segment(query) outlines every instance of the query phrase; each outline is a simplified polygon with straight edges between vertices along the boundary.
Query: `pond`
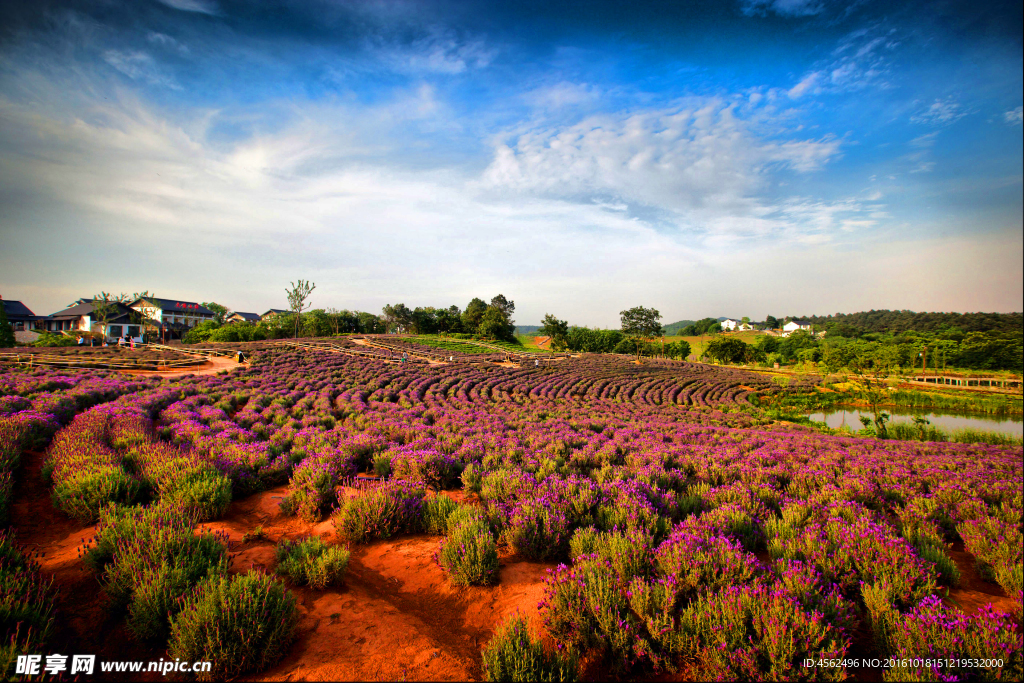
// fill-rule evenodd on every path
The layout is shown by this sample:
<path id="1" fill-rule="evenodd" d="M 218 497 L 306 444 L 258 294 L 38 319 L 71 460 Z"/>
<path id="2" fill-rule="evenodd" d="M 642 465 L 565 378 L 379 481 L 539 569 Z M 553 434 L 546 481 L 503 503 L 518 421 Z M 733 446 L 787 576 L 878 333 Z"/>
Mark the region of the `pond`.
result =
<path id="1" fill-rule="evenodd" d="M 950 432 L 960 429 L 969 428 L 1006 434 L 1018 437 L 1024 436 L 1024 423 L 1021 416 L 996 417 L 992 416 L 978 416 L 973 414 L 933 412 L 902 407 L 886 407 L 884 411 L 892 416 L 892 422 L 912 422 L 914 416 L 921 416 L 929 420 L 930 424 L 945 431 Z M 824 423 L 829 427 L 834 429 L 845 425 L 856 431 L 863 427 L 859 419 L 862 415 L 873 419 L 873 414 L 869 410 L 838 406 L 825 412 L 820 411 L 807 415 L 811 420 Z"/>

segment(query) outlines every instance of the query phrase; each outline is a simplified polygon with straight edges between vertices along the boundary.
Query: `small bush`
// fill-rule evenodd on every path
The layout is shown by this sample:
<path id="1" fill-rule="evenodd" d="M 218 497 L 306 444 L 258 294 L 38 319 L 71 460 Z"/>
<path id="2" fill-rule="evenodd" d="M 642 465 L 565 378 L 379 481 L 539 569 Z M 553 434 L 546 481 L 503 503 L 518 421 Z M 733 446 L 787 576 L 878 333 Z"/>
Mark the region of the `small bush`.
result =
<path id="1" fill-rule="evenodd" d="M 54 605 L 58 594 L 51 579 L 45 580 L 39 572 L 38 565 L 25 555 L 22 549 L 14 543 L 13 533 L 4 529 L 0 534 L 0 639 L 0 680 L 14 680 L 14 665 L 18 655 L 36 654 L 45 651 L 45 645 L 52 632 L 54 620 Z"/>
<path id="2" fill-rule="evenodd" d="M 436 535 L 444 535 L 448 533 L 449 527 L 448 523 L 449 517 L 459 506 L 450 498 L 441 494 L 424 499 L 423 512 L 423 526 L 426 533 Z"/>
<path id="3" fill-rule="evenodd" d="M 213 662 L 213 671 L 199 675 L 201 680 L 215 680 L 263 670 L 280 659 L 294 638 L 297 616 L 295 598 L 281 584 L 262 572 L 252 571 L 244 575 L 210 577 L 180 600 L 180 612 L 172 619 L 169 649 L 170 656 L 184 660 Z"/>
<path id="4" fill-rule="evenodd" d="M 223 537 L 207 532 L 196 535 L 193 531 L 196 512 L 188 507 L 162 505 L 149 508 L 121 508 L 111 505 L 101 513 L 97 534 L 85 548 L 84 564 L 92 570 L 101 574 L 101 584 L 114 605 L 127 608 L 129 630 L 140 639 L 160 637 L 166 633 L 168 616 L 176 610 L 178 596 L 209 575 L 225 574 L 227 567 L 227 556 Z"/>
<path id="5" fill-rule="evenodd" d="M 978 669 L 968 668 L 970 659 L 1003 659 L 1003 668 L 984 669 L 984 678 L 990 680 L 1021 680 L 1024 667 L 1021 638 L 1013 621 L 1005 614 L 997 613 L 989 606 L 970 618 L 958 610 L 945 607 L 938 596 L 927 596 L 909 614 L 889 613 L 885 641 L 888 650 L 885 654 L 895 659 L 895 667 L 885 671 L 882 678 L 886 681 L 944 681 L 978 677 Z M 949 665 L 961 660 L 968 666 L 961 668 Z"/>
<path id="6" fill-rule="evenodd" d="M 542 645 L 530 635 L 526 622 L 522 617 L 517 615 L 510 618 L 500 627 L 482 651 L 483 667 L 486 681 L 536 681 L 559 682 L 576 680 L 577 661 L 573 655 L 566 656 L 559 654 L 549 655 L 545 652 Z"/>
<path id="7" fill-rule="evenodd" d="M 298 541 L 290 541 L 286 539 L 279 542 L 276 549 L 277 569 L 278 574 L 285 575 L 296 585 L 308 584 L 312 589 L 321 590 L 332 584 L 340 583 L 346 571 L 350 555 L 347 549 L 325 544 L 319 537 L 311 537 Z"/>
<path id="8" fill-rule="evenodd" d="M 391 456 L 385 453 L 379 453 L 373 457 L 373 470 L 376 476 L 383 478 L 391 476 L 392 468 Z"/>
<path id="9" fill-rule="evenodd" d="M 54 505 L 69 516 L 83 523 L 95 522 L 98 518 L 100 509 L 110 503 L 130 504 L 136 500 L 140 491 L 140 484 L 138 479 L 128 474 L 118 467 L 97 465 L 77 475 L 57 482 L 54 486 L 51 496 Z"/>
<path id="10" fill-rule="evenodd" d="M 211 467 L 204 466 L 186 471 L 164 486 L 159 493 L 161 504 L 186 507 L 195 510 L 197 521 L 202 522 L 217 519 L 225 513 L 232 500 L 232 485 L 230 480 Z"/>
<path id="11" fill-rule="evenodd" d="M 333 516 L 333 522 L 338 535 L 356 543 L 364 543 L 372 540 L 389 538 L 399 533 L 412 533 L 421 529 L 423 500 L 425 493 L 422 488 L 403 482 L 398 481 L 386 483 L 364 491 L 357 496 L 346 499 Z"/>
<path id="12" fill-rule="evenodd" d="M 499 567 L 496 543 L 486 524 L 479 521 L 463 521 L 450 530 L 447 537 L 441 544 L 438 554 L 438 562 L 454 585 L 487 585 L 496 581 Z"/>

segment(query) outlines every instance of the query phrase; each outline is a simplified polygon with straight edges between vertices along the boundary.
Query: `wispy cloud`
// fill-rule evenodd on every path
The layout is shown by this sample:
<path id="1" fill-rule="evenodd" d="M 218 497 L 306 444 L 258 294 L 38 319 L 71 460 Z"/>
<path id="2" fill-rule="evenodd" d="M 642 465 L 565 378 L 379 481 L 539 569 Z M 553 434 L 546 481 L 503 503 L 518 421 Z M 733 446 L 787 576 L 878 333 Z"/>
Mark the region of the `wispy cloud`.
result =
<path id="1" fill-rule="evenodd" d="M 1024 121 L 1024 107 L 1019 106 L 1014 109 L 1004 113 L 1004 120 L 1011 125 L 1021 125 Z"/>
<path id="2" fill-rule="evenodd" d="M 216 3 L 211 0 L 159 0 L 157 1 L 169 7 L 182 11 L 202 13 L 214 15 L 218 13 L 218 9 Z"/>
<path id="3" fill-rule="evenodd" d="M 889 54 L 900 44 L 892 30 L 886 31 L 874 27 L 854 31 L 840 42 L 829 59 L 820 61 L 813 69 L 805 73 L 798 82 L 788 92 L 789 98 L 798 99 L 808 94 L 851 92 L 869 87 L 888 88 Z"/>
<path id="4" fill-rule="evenodd" d="M 818 0 L 744 0 L 742 8 L 743 13 L 749 16 L 754 15 L 764 16 L 771 11 L 779 15 L 796 17 L 803 16 L 811 16 L 821 13 L 824 9 L 823 3 Z"/>
<path id="5" fill-rule="evenodd" d="M 911 116 L 910 120 L 915 123 L 933 125 L 946 125 L 954 122 L 966 116 L 969 112 L 964 109 L 960 104 L 951 98 L 948 98 L 943 100 L 937 99 L 926 108 Z"/>
<path id="6" fill-rule="evenodd" d="M 104 61 L 118 71 L 134 80 L 140 80 L 153 85 L 163 86 L 175 89 L 180 89 L 179 85 L 170 77 L 162 73 L 151 56 L 145 52 L 134 50 L 123 51 L 119 50 L 108 50 L 103 53 Z"/>

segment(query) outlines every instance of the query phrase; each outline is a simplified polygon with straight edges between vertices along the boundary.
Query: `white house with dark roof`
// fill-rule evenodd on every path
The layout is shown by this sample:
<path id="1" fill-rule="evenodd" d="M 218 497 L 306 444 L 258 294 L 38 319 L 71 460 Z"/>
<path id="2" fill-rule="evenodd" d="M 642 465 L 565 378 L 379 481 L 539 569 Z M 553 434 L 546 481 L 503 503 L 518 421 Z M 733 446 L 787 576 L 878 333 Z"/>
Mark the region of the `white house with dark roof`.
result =
<path id="1" fill-rule="evenodd" d="M 227 322 L 235 322 L 258 323 L 262 317 L 256 313 L 234 311 L 231 315 L 226 318 Z"/>
<path id="2" fill-rule="evenodd" d="M 788 334 L 798 330 L 812 331 L 812 325 L 809 321 L 797 319 L 793 319 L 783 325 L 783 331 Z"/>
<path id="3" fill-rule="evenodd" d="M 284 314 L 291 313 L 291 311 L 284 309 L 270 309 L 260 316 L 260 320 L 266 320 L 274 317 L 278 315 Z"/>
<path id="4" fill-rule="evenodd" d="M 160 330 L 162 338 L 168 338 L 172 336 L 180 337 L 190 329 L 202 322 L 215 319 L 216 314 L 212 311 L 199 303 L 153 297 L 145 297 L 132 302 L 128 306 L 142 314 L 150 321 L 149 325 L 154 325 Z"/>
<path id="5" fill-rule="evenodd" d="M 101 328 L 96 315 L 92 299 L 81 298 L 70 307 L 47 316 L 40 324 L 49 332 L 92 332 L 101 333 L 108 340 L 129 336 L 138 342 L 142 342 L 142 330 L 138 317 L 128 305 L 118 302 L 111 302 L 113 309 L 107 316 Z"/>

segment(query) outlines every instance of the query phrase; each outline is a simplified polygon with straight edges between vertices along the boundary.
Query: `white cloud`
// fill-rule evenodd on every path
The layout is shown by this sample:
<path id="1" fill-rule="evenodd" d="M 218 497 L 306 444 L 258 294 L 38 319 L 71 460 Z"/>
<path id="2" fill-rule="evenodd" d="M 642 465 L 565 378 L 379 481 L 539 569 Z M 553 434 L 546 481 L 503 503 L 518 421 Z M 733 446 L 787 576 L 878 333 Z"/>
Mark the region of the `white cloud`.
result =
<path id="1" fill-rule="evenodd" d="M 217 14 L 218 11 L 215 3 L 207 0 L 157 0 L 161 3 L 172 8 L 184 11 L 211 14 Z"/>
<path id="2" fill-rule="evenodd" d="M 473 69 L 487 68 L 498 52 L 480 39 L 461 40 L 451 33 L 443 31 L 434 31 L 406 45 L 377 36 L 370 44 L 370 49 L 379 61 L 395 71 L 413 75 L 435 74 L 440 75 L 457 75 Z"/>
<path id="3" fill-rule="evenodd" d="M 582 201 L 605 197 L 674 214 L 669 222 L 694 229 L 721 232 L 757 232 L 765 209 L 759 197 L 765 190 L 768 177 L 781 168 L 803 173 L 817 170 L 839 155 L 840 142 L 833 139 L 779 141 L 763 138 L 753 123 L 737 117 L 730 102 L 720 99 L 693 99 L 671 108 L 591 116 L 575 124 L 549 128 L 540 126 L 520 133 L 496 145 L 494 159 L 483 175 L 482 187 L 493 192 L 520 193 Z"/>
<path id="4" fill-rule="evenodd" d="M 140 80 L 152 84 L 177 89 L 181 88 L 172 78 L 163 74 L 150 55 L 142 51 L 130 50 L 126 51 L 112 50 L 107 50 L 102 55 L 105 62 L 121 73 L 134 80 Z"/>
<path id="5" fill-rule="evenodd" d="M 824 9 L 824 5 L 817 0 L 744 0 L 742 10 L 744 14 L 765 16 L 769 11 L 784 16 L 811 16 L 821 13 Z"/>
<path id="6" fill-rule="evenodd" d="M 152 44 L 173 49 L 183 55 L 189 53 L 189 48 L 184 44 L 172 37 L 163 33 L 151 31 L 147 34 L 147 40 Z"/>
<path id="7" fill-rule="evenodd" d="M 1024 107 L 1019 106 L 1014 109 L 1004 113 L 1004 120 L 1011 125 L 1020 125 L 1024 120 Z"/>
<path id="8" fill-rule="evenodd" d="M 886 79 L 889 70 L 887 53 L 896 48 L 899 44 L 892 31 L 879 35 L 876 29 L 861 29 L 852 33 L 842 40 L 833 52 L 830 59 L 820 61 L 809 71 L 788 92 L 789 98 L 796 99 L 808 94 L 855 91 L 868 87 L 888 88 Z"/>
<path id="9" fill-rule="evenodd" d="M 944 125 L 949 124 L 967 115 L 969 112 L 964 110 L 962 106 L 951 98 L 944 100 L 937 99 L 930 105 L 909 118 L 914 123 L 934 125 Z"/>

